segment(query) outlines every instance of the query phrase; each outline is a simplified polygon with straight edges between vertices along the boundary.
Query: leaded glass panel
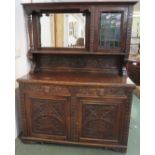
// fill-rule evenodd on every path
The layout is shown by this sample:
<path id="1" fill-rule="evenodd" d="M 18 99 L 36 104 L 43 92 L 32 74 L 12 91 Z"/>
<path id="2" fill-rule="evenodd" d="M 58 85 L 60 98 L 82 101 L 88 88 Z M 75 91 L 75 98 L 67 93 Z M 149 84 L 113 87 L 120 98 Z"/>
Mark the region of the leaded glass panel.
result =
<path id="1" fill-rule="evenodd" d="M 120 33 L 121 25 L 121 13 L 101 13 L 100 24 L 100 34 L 99 43 L 101 48 L 118 48 L 120 47 L 120 43 L 121 31 Z"/>

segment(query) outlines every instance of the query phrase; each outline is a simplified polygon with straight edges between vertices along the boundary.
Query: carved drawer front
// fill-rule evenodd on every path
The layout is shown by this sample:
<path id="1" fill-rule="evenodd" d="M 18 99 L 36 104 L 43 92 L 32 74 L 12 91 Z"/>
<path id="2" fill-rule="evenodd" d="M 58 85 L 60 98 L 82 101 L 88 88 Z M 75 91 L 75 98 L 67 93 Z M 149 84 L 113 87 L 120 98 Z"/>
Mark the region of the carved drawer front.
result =
<path id="1" fill-rule="evenodd" d="M 121 136 L 120 134 L 122 119 L 122 114 L 124 114 L 120 111 L 123 109 L 124 105 L 124 100 L 122 99 L 114 99 L 116 100 L 109 99 L 89 98 L 79 98 L 80 107 L 79 108 L 79 131 L 80 129 L 79 141 L 84 142 L 88 142 L 107 143 L 113 143 L 118 144 Z"/>
<path id="2" fill-rule="evenodd" d="M 26 107 L 27 105 L 27 115 L 29 134 L 36 137 L 43 138 L 57 139 L 64 140 L 68 138 L 69 132 L 69 109 L 70 99 L 67 97 L 58 97 L 54 96 L 54 97 L 49 96 L 51 97 L 46 96 L 46 98 L 41 97 L 37 96 L 29 96 L 26 98 L 27 102 Z"/>
<path id="3" fill-rule="evenodd" d="M 126 89 L 124 88 L 115 87 L 111 87 L 95 88 L 91 88 L 87 87 L 89 88 L 79 88 L 77 94 L 77 96 L 86 96 L 90 97 L 88 96 L 93 97 L 91 96 L 96 97 L 97 97 L 110 96 L 108 97 L 113 96 L 122 97 L 126 97 Z"/>
<path id="4" fill-rule="evenodd" d="M 62 95 L 63 93 L 63 96 L 67 96 L 69 95 L 69 91 L 68 91 L 67 87 L 57 85 L 41 84 L 25 84 L 22 88 L 24 89 L 22 90 L 26 92 L 37 93 L 47 94 L 58 95 Z"/>

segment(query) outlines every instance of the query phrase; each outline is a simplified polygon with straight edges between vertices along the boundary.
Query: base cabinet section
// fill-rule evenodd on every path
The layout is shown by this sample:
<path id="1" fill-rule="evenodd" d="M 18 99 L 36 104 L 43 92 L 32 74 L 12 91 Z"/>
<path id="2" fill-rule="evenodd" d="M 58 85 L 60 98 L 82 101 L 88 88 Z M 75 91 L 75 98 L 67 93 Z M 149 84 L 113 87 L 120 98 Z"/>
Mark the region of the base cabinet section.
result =
<path id="1" fill-rule="evenodd" d="M 23 126 L 23 132 L 22 139 L 25 141 L 40 141 L 65 144 L 71 144 L 104 147 L 120 151 L 125 151 L 127 147 L 127 143 L 129 126 L 131 103 L 131 95 L 132 89 L 123 88 L 115 88 L 115 91 L 109 91 L 111 87 L 99 88 L 91 88 L 91 86 L 86 88 L 89 91 L 81 91 L 85 87 L 82 88 L 78 86 L 61 86 L 48 86 L 50 91 L 40 91 L 40 89 L 44 89 L 44 85 L 35 84 L 34 87 L 39 89 L 35 92 L 32 88 L 22 84 L 20 87 L 22 106 L 21 106 Z M 59 87 L 59 91 L 54 92 L 53 94 L 53 90 L 58 90 Z M 98 93 L 100 89 L 103 93 Z M 65 93 L 61 92 L 62 89 Z"/>

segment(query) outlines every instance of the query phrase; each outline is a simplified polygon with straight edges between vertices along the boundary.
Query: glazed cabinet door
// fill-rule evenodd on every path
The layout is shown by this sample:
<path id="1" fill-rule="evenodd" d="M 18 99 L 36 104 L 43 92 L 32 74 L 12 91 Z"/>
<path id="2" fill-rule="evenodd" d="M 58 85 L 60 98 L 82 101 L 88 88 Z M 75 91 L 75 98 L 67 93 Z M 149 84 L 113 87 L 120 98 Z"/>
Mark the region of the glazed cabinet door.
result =
<path id="1" fill-rule="evenodd" d="M 70 130 L 69 124 L 70 120 L 69 111 L 70 98 L 65 96 L 66 97 L 61 96 L 41 95 L 33 95 L 27 94 L 26 97 L 25 102 L 26 100 L 26 111 L 28 135 L 31 137 L 35 137 L 48 139 L 57 140 L 65 140 L 69 138 L 70 133 L 69 128 Z"/>
<path id="2" fill-rule="evenodd" d="M 99 24 L 96 26 L 95 35 L 95 51 L 98 52 L 115 52 L 117 53 L 124 52 L 125 48 L 126 41 L 125 40 L 126 36 L 127 22 L 127 14 L 128 8 L 126 7 L 103 7 L 96 9 L 97 18 L 95 18 L 96 22 L 94 22 Z"/>
<path id="3" fill-rule="evenodd" d="M 120 144 L 121 142 L 121 138 L 123 134 L 122 130 L 123 124 L 123 119 L 125 104 L 126 99 L 122 99 L 114 98 L 113 99 L 107 98 L 93 98 L 81 97 L 78 99 L 80 104 L 79 109 L 79 141 L 82 142 L 87 143 L 106 144 Z"/>

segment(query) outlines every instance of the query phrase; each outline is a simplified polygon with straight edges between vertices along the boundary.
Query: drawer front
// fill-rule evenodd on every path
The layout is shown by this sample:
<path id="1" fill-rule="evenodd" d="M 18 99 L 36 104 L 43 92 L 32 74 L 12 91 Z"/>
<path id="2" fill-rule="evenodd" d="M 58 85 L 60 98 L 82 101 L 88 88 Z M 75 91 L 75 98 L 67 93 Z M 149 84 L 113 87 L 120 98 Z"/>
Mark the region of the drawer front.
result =
<path id="1" fill-rule="evenodd" d="M 61 96 L 69 96 L 71 95 L 79 97 L 83 96 L 83 97 L 87 96 L 88 97 L 114 97 L 127 97 L 129 93 L 129 89 L 125 87 L 116 87 L 106 86 L 102 87 L 86 86 L 67 86 L 59 85 L 41 84 L 20 84 L 21 89 L 22 91 L 27 93 L 31 92 L 32 93 L 36 93 L 49 94 Z"/>
<path id="2" fill-rule="evenodd" d="M 87 87 L 89 88 L 82 87 L 84 88 L 79 88 L 77 92 L 77 96 L 86 96 L 90 97 L 88 96 L 93 97 L 107 97 L 105 96 L 110 97 L 114 96 L 119 97 L 125 97 L 127 96 L 127 92 L 126 88 L 109 87 L 95 88 Z"/>
<path id="3" fill-rule="evenodd" d="M 65 96 L 69 96 L 70 94 L 68 89 L 67 88 L 67 87 L 57 85 L 43 84 L 21 84 L 21 87 L 22 91 L 26 92 L 27 93 L 39 93 L 47 95 L 46 94 L 48 95 L 53 94 L 51 95 Z"/>

